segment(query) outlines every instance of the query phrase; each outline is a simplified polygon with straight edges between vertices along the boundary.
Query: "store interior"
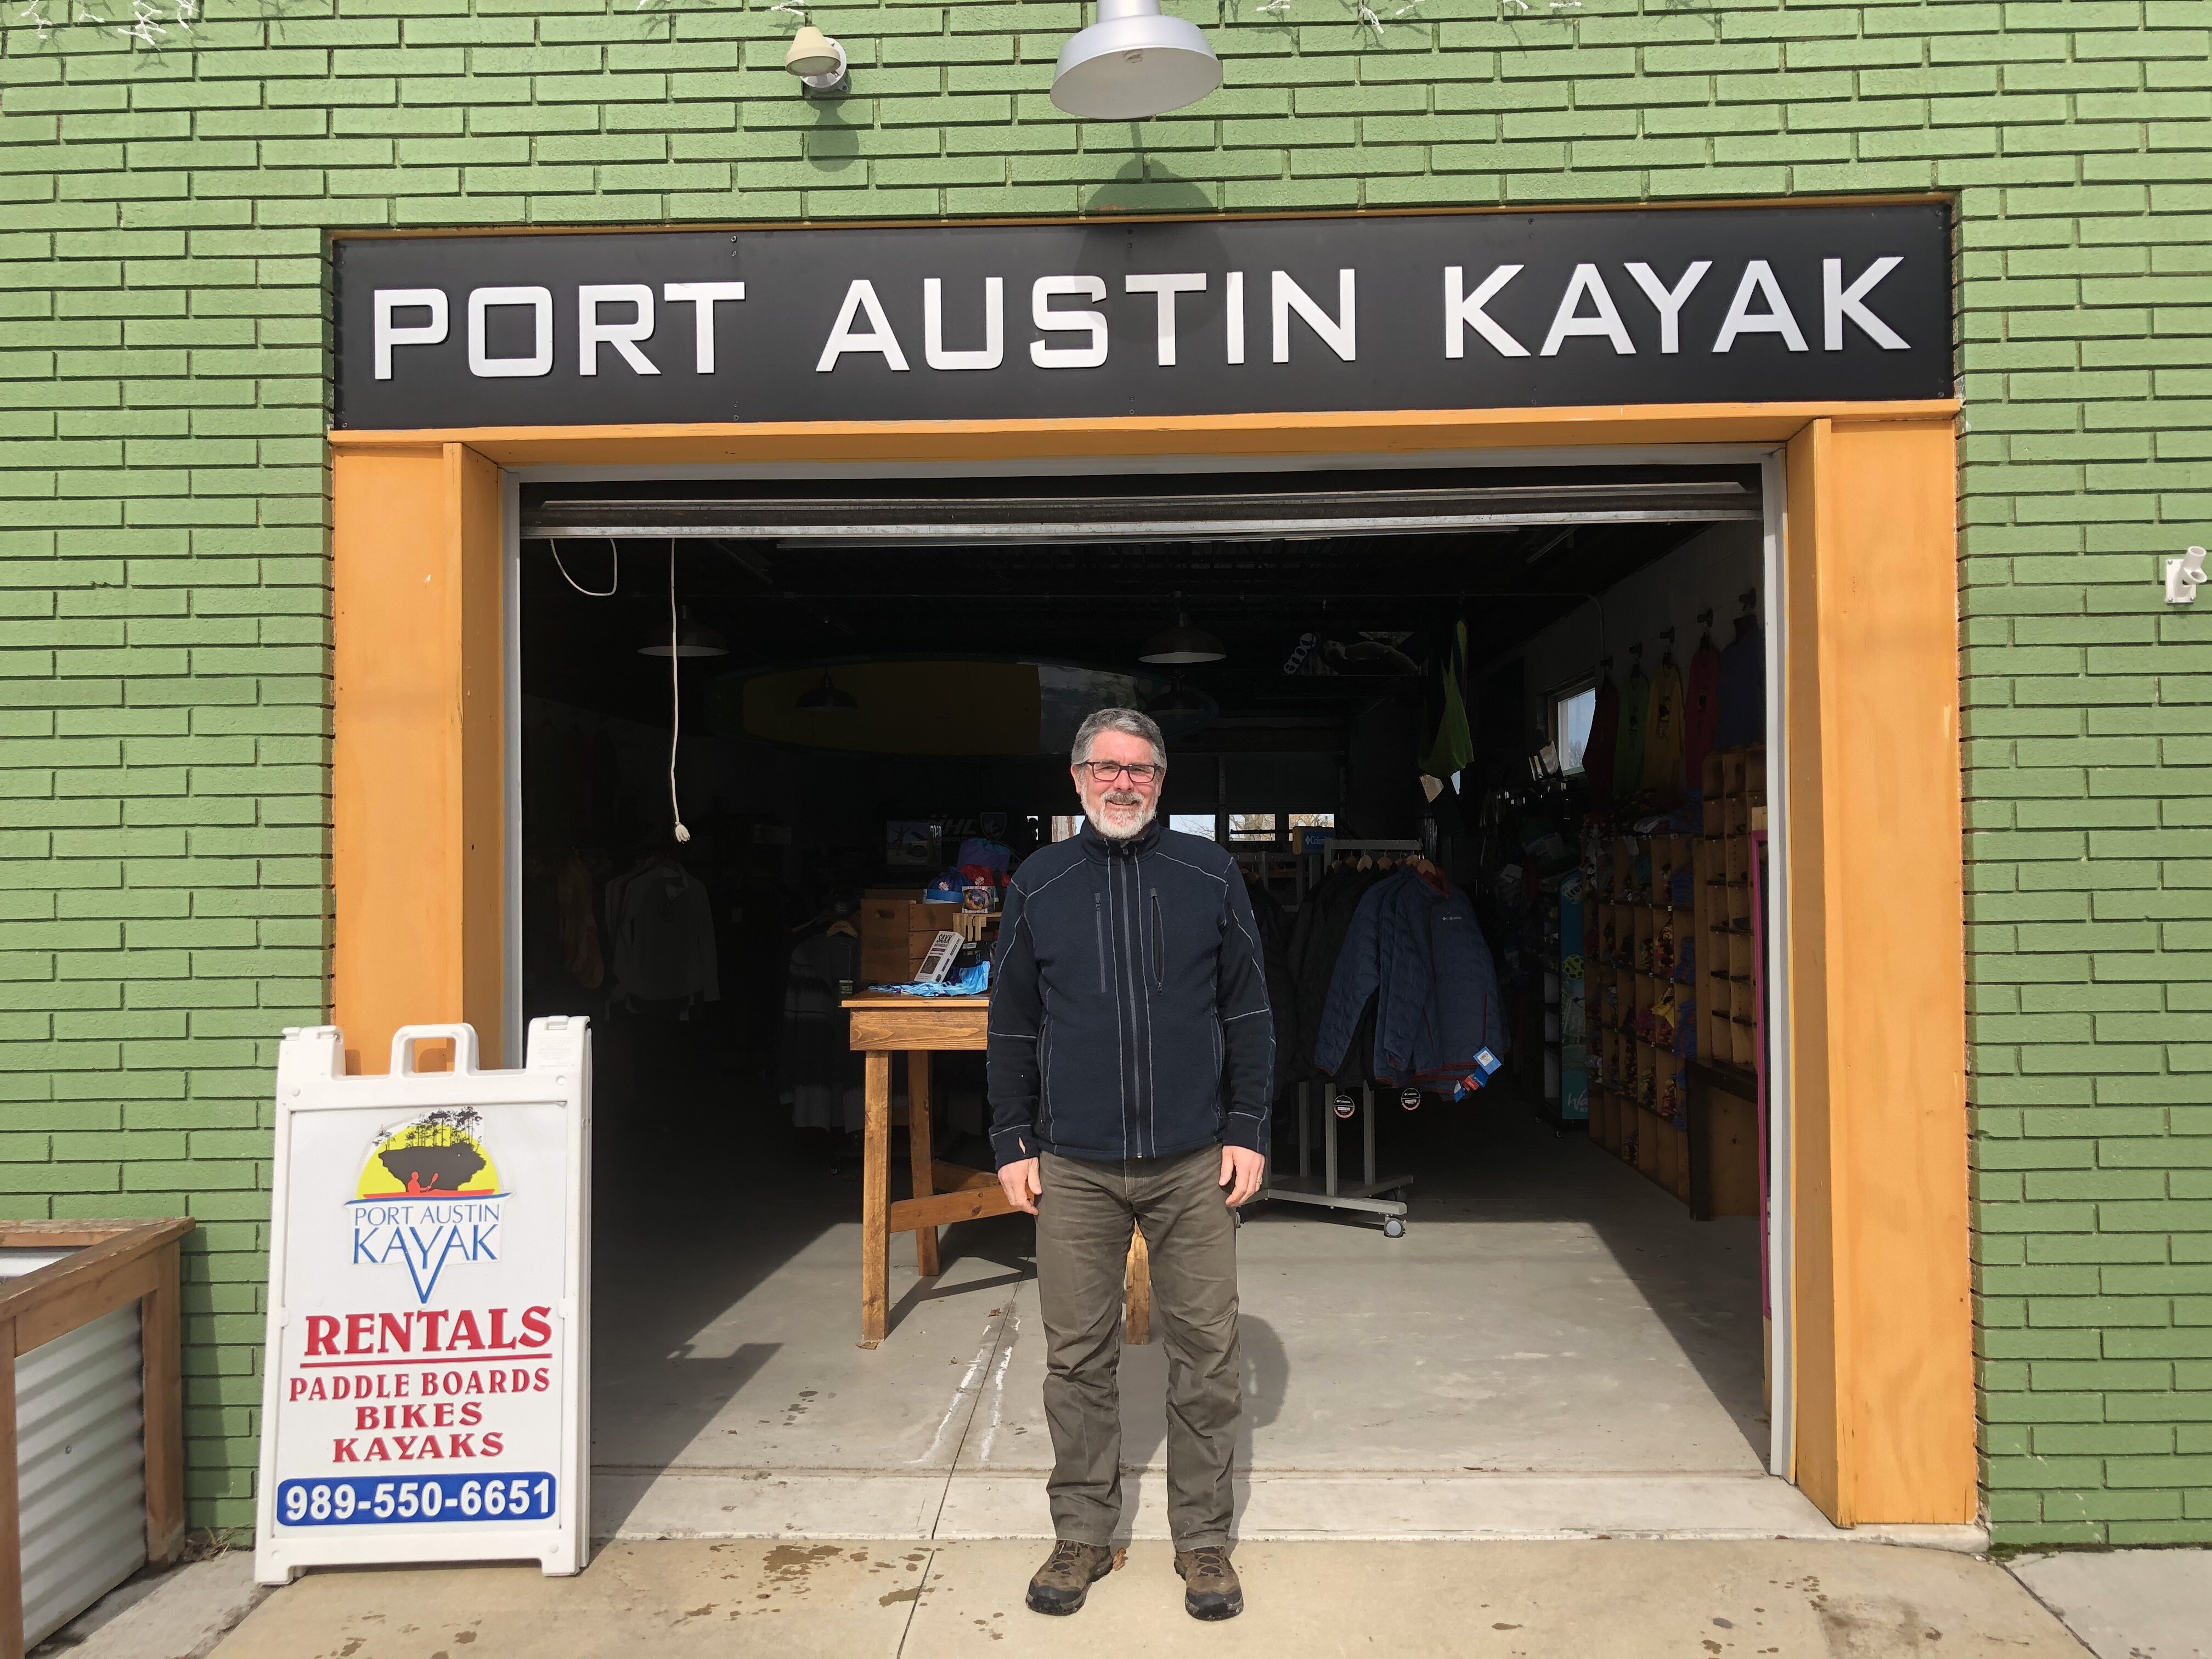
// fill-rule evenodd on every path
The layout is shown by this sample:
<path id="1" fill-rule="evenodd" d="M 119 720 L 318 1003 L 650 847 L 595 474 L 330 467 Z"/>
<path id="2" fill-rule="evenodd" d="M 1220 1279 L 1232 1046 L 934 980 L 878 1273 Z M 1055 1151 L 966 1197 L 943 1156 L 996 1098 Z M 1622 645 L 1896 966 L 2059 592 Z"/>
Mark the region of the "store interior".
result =
<path id="1" fill-rule="evenodd" d="M 1066 743 L 1096 707 L 1144 707 L 1169 735 L 1164 817 L 1237 853 L 1266 939 L 1279 1054 L 1272 1178 L 1239 1231 L 1246 1405 L 1239 1481 L 1243 1535 L 1630 1530 L 1675 1504 L 1771 1530 L 1803 1501 L 1769 1475 L 1771 1396 L 1761 1218 L 1766 1201 L 1764 536 L 1757 466 L 527 483 L 521 499 L 522 948 L 525 1015 L 586 1013 L 595 1031 L 594 1529 L 605 1535 L 962 1536 L 1047 1532 L 1042 1478 L 1048 1462 L 1028 1218 L 998 1216 L 944 1229 L 939 1273 L 920 1276 L 913 1234 L 893 1236 L 887 1339 L 859 1346 L 861 1072 L 840 1002 L 861 988 L 913 981 L 940 935 L 950 978 L 988 963 L 1003 883 L 1029 853 L 1077 828 Z M 1364 907 L 1463 905 L 1481 929 L 1490 971 L 1439 979 L 1425 994 L 1480 1013 L 1485 1053 L 1407 1078 L 1377 1052 L 1370 993 L 1344 947 Z M 1124 1349 L 1125 1459 L 1133 1535 L 1163 1531 L 1163 1346 Z M 937 1055 L 929 1097 L 936 1158 L 988 1168 L 982 1054 Z M 903 1194 L 907 1128 L 896 1127 L 893 1195 Z"/>

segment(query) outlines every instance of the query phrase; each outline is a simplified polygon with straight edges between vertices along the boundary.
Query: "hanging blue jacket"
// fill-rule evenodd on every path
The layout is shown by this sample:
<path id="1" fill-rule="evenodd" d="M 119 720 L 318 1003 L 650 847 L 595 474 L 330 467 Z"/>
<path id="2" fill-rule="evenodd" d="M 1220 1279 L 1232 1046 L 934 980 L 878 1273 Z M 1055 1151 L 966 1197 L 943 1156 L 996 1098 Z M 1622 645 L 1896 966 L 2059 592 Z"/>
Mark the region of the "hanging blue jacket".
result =
<path id="1" fill-rule="evenodd" d="M 1485 1047 L 1501 1057 L 1506 1051 L 1506 1028 L 1493 959 L 1465 896 L 1455 888 L 1440 896 L 1421 876 L 1408 869 L 1379 884 L 1363 896 L 1339 957 L 1315 1044 L 1315 1062 L 1324 1073 L 1337 1073 L 1370 997 L 1375 1001 L 1373 1079 L 1396 1086 L 1455 1085 L 1474 1069 L 1474 1055 Z"/>

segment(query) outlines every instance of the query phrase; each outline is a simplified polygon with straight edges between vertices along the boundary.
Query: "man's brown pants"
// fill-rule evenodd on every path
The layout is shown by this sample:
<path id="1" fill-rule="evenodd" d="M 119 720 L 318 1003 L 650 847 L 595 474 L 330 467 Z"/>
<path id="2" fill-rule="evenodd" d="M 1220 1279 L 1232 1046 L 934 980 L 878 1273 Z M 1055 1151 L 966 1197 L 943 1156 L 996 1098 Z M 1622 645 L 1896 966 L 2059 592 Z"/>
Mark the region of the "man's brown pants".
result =
<path id="1" fill-rule="evenodd" d="M 1133 1225 L 1144 1232 L 1150 1261 L 1153 1313 L 1167 1355 L 1167 1483 L 1170 1526 L 1177 1550 L 1228 1545 L 1232 1508 L 1231 1469 L 1241 1403 L 1234 1216 L 1219 1181 L 1221 1149 L 1211 1146 L 1174 1157 L 1100 1162 L 1041 1155 L 1036 1262 L 1048 1368 L 1042 1395 L 1055 1455 L 1048 1492 L 1057 1539 L 1100 1546 L 1112 1543 L 1120 1523 L 1121 1420 L 1118 1388 L 1126 1261 Z"/>

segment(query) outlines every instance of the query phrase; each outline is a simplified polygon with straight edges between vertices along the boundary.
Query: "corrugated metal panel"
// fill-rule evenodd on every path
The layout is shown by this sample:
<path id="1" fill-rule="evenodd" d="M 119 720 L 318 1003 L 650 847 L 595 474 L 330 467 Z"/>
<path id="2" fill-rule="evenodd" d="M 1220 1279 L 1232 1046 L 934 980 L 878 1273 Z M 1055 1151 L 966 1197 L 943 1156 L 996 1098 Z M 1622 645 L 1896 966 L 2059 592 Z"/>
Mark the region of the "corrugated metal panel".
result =
<path id="1" fill-rule="evenodd" d="M 140 1314 L 135 1306 L 116 1311 L 22 1355 L 17 1361 L 17 1409 L 25 1638 L 33 1646 L 137 1571 L 145 1562 L 143 1381 Z M 0 1278 L 12 1278 L 60 1258 L 60 1253 L 0 1251 Z"/>
<path id="2" fill-rule="evenodd" d="M 1461 478 L 1446 486 L 1401 484 L 1370 473 L 1291 489 L 1262 487 L 1266 481 L 1194 481 L 1171 494 L 1072 494 L 1064 484 L 1018 492 L 872 493 L 865 483 L 850 483 L 817 494 L 679 499 L 637 495 L 548 498 L 524 507 L 520 529 L 524 538 L 769 538 L 863 543 L 920 538 L 1051 542 L 1425 533 L 1448 530 L 1612 523 L 1692 523 L 1759 520 L 1762 511 L 1756 487 L 1736 478 L 1613 480 L 1558 478 L 1539 483 L 1498 483 Z"/>

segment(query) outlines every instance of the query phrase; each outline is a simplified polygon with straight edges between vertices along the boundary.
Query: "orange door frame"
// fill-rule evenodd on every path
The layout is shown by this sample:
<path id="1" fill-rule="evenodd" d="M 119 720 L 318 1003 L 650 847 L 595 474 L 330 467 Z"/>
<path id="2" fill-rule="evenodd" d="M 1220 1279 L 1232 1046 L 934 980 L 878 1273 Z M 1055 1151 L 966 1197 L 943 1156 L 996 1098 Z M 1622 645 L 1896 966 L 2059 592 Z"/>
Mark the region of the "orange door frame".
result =
<path id="1" fill-rule="evenodd" d="M 520 465 L 1086 459 L 1188 455 L 1268 457 L 1754 443 L 1786 447 L 1783 714 L 1792 1166 L 1795 1459 L 1791 1476 L 1837 1523 L 1972 1522 L 1977 1504 L 1970 1308 L 1954 400 L 1893 404 L 1700 405 L 1227 417 L 334 432 L 333 1006 L 353 1069 L 378 1069 L 398 1024 L 467 1019 L 480 1032 L 487 1063 L 500 1064 L 504 961 L 501 468 Z"/>

